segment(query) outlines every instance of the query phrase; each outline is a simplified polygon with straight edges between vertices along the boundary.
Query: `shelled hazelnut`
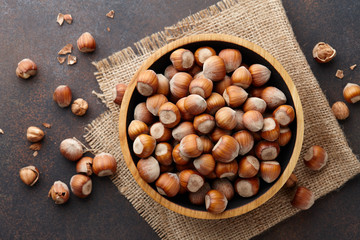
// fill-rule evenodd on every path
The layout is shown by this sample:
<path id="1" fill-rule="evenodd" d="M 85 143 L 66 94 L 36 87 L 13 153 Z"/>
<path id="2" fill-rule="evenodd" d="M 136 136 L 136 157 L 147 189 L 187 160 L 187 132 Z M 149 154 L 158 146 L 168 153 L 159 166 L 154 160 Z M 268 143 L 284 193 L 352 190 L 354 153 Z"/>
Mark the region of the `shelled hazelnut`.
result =
<path id="1" fill-rule="evenodd" d="M 18 63 L 18 65 L 16 69 L 16 75 L 21 78 L 26 79 L 32 76 L 35 76 L 37 72 L 37 65 L 31 60 L 27 58 L 22 60 Z"/>
<path id="2" fill-rule="evenodd" d="M 81 98 L 79 98 L 75 100 L 71 106 L 71 109 L 72 113 L 78 116 L 84 116 L 88 109 L 88 102 Z"/>
<path id="3" fill-rule="evenodd" d="M 27 130 L 26 136 L 28 141 L 33 142 L 38 142 L 42 140 L 45 135 L 45 133 L 39 128 L 34 126 L 30 126 Z"/>
<path id="4" fill-rule="evenodd" d="M 26 185 L 31 186 L 32 186 L 38 181 L 39 177 L 39 170 L 34 166 L 28 166 L 20 169 L 19 174 L 20 178 Z"/>
<path id="5" fill-rule="evenodd" d="M 350 113 L 349 109 L 344 102 L 340 101 L 336 101 L 332 106 L 332 111 L 335 117 L 339 120 L 344 120 L 349 117 Z"/>
<path id="6" fill-rule="evenodd" d="M 336 50 L 332 48 L 329 44 L 322 42 L 318 42 L 314 47 L 312 53 L 315 60 L 320 63 L 325 63 L 331 61 L 336 55 Z"/>

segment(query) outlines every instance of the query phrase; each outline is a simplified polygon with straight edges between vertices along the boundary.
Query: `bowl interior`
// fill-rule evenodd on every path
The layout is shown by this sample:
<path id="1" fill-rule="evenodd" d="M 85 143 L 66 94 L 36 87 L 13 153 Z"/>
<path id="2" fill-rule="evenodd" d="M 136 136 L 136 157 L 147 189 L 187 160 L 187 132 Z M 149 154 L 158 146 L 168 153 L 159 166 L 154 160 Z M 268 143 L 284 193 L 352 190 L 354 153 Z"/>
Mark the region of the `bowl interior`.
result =
<path id="1" fill-rule="evenodd" d="M 242 54 L 243 59 L 242 62 L 249 65 L 256 63 L 263 64 L 271 70 L 271 77 L 268 83 L 268 85 L 274 86 L 283 91 L 287 98 L 287 104 L 288 104 L 294 107 L 294 101 L 290 93 L 290 91 L 280 74 L 271 64 L 258 54 L 247 48 L 232 43 L 219 41 L 203 41 L 186 44 L 181 47 L 191 50 L 193 53 L 198 48 L 204 46 L 209 46 L 215 49 L 218 54 L 221 49 L 230 48 L 238 49 Z M 283 146 L 277 159 L 281 166 L 281 176 L 288 165 L 292 155 L 297 135 L 297 122 L 296 118 L 289 126 L 293 134 L 290 142 L 284 148 Z M 259 193 L 253 197 L 247 198 L 243 198 L 236 194 L 235 196 L 228 204 L 227 210 L 229 210 L 241 207 L 255 200 L 268 191 L 276 182 L 269 184 L 261 180 Z M 146 98 L 140 95 L 135 88 L 130 100 L 126 122 L 126 128 L 134 118 L 134 109 L 137 104 L 146 101 Z M 185 208 L 206 212 L 205 207 L 203 206 L 197 206 L 190 203 L 186 195 L 179 195 L 173 198 L 166 198 L 170 201 Z M 150 69 L 154 70 L 157 73 L 163 73 L 166 67 L 171 64 L 169 57 L 172 51 L 161 57 L 151 65 Z M 132 142 L 127 134 L 127 139 L 133 161 L 136 165 L 139 159 L 134 153 L 132 149 Z M 155 184 L 150 184 L 150 185 L 156 192 Z"/>

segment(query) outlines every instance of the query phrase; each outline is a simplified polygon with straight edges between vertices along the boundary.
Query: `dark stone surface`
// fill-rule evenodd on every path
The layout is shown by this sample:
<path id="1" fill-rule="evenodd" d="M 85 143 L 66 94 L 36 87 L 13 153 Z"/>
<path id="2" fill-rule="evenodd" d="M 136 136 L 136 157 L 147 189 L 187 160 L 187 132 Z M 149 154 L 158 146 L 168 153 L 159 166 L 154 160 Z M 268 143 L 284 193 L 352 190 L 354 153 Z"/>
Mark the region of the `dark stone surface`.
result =
<path id="1" fill-rule="evenodd" d="M 75 172 L 75 164 L 63 158 L 58 149 L 59 143 L 65 138 L 74 136 L 83 141 L 83 128 L 105 110 L 104 106 L 91 94 L 92 90 L 99 91 L 94 75 L 95 68 L 91 65 L 91 61 L 103 59 L 112 53 L 130 45 L 134 42 L 212 4 L 217 1 L 118 1 L 114 2 L 100 1 L 30 1 L 26 0 L 16 1 L 0 0 L 0 55 L 2 59 L 0 63 L 0 128 L 6 132 L 0 136 L 0 239 L 104 239 L 158 239 L 157 235 L 138 214 L 131 205 L 117 190 L 108 178 L 93 177 L 93 194 L 87 199 L 80 199 L 73 196 L 65 206 L 56 206 L 46 196 L 54 180 L 62 180 L 68 184 L 71 177 Z M 357 63 L 360 46 L 358 28 L 360 24 L 360 3 L 354 0 L 342 1 L 298 1 L 284 0 L 284 5 L 295 33 L 314 73 L 331 104 L 338 100 L 342 100 L 342 89 L 348 81 L 359 83 L 359 68 L 351 71 L 347 68 L 351 65 Z M 357 204 L 360 200 L 360 180 L 359 175 L 339 190 L 317 201 L 314 207 L 295 216 L 275 226 L 255 239 L 360 239 L 360 209 Z M 85 31 L 91 32 L 96 40 L 98 49 L 92 54 L 82 54 L 76 48 L 73 54 L 78 57 L 78 62 L 75 66 L 59 65 L 56 60 L 57 52 L 68 43 L 76 44 L 76 39 Z M 83 117 L 75 117 L 69 109 L 60 109 L 52 100 L 52 92 L 59 84 L 67 84 L 72 88 L 74 98 L 81 97 L 87 100 L 90 106 L 88 113 Z M 352 116 L 341 124 L 356 155 L 360 153 L 360 147 L 357 143 L 360 127 L 357 122 L 360 117 L 358 104 L 349 106 Z M 337 57 L 329 64 L 321 65 L 313 61 L 311 54 L 312 47 L 319 41 L 329 42 L 338 52 Z M 38 157 L 33 157 L 26 138 L 26 128 L 31 125 L 40 126 L 47 133 Z M 38 75 L 34 78 L 27 80 L 18 79 L 14 73 L 18 62 L 25 57 L 33 59 L 38 65 Z M 32 188 L 27 187 L 19 180 L 18 171 L 21 167 L 32 164 L 37 166 L 41 173 L 40 181 Z M 61 27 L 56 23 L 56 17 L 59 12 L 72 14 L 74 21 L 72 25 L 65 24 Z M 334 77 L 337 68 L 345 70 L 345 77 L 342 81 Z M 115 19 L 110 19 L 104 16 L 111 9 L 115 9 Z M 52 129 L 46 129 L 40 125 L 44 122 L 52 123 Z M 106 27 L 110 27 L 111 31 L 107 32 Z"/>

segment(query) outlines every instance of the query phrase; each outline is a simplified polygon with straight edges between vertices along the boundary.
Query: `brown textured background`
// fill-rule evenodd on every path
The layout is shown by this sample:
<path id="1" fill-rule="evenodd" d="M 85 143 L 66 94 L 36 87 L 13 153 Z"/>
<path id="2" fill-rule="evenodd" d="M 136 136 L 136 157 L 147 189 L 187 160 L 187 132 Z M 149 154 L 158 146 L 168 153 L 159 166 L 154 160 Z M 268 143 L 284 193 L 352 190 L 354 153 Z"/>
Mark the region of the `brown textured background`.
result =
<path id="1" fill-rule="evenodd" d="M 8 1 L 1 1 L 0 19 L 2 23 L 0 27 L 0 55 L 3 59 L 0 63 L 1 74 L 0 89 L 0 127 L 5 131 L 5 135 L 0 135 L 0 223 L 0 238 L 90 238 L 157 239 L 156 235 L 138 215 L 128 202 L 117 191 L 109 179 L 94 178 L 94 191 L 89 199 L 82 200 L 72 197 L 68 205 L 58 207 L 46 198 L 47 192 L 53 181 L 58 179 L 68 182 L 74 171 L 74 164 L 62 158 L 58 150 L 58 145 L 63 138 L 75 136 L 81 139 L 83 127 L 104 110 L 103 106 L 90 94 L 92 89 L 98 90 L 91 61 L 101 59 L 152 33 L 216 2 L 208 1 L 194 3 L 190 1 L 174 2 L 141 1 L 137 3 L 131 1 L 107 3 L 103 1 L 69 1 L 55 2 L 39 1 L 35 2 L 21 1 L 15 3 Z M 356 1 L 295 1 L 282 1 L 298 40 L 316 77 L 331 103 L 342 98 L 341 89 L 349 81 L 360 83 L 360 69 L 350 72 L 347 67 L 358 62 L 359 47 L 357 28 L 359 24 L 360 3 Z M 359 213 L 358 203 L 360 199 L 360 176 L 346 184 L 339 192 L 334 192 L 317 202 L 315 207 L 284 221 L 256 239 L 286 239 L 290 236 L 294 239 L 360 239 Z M 56 61 L 56 53 L 68 42 L 75 44 L 77 37 L 84 31 L 91 31 L 97 40 L 98 48 L 94 54 L 85 55 L 75 51 L 78 61 L 75 66 L 58 65 Z M 71 85 L 75 97 L 83 97 L 89 101 L 90 109 L 85 117 L 79 118 L 72 115 L 70 111 L 58 108 L 51 100 L 52 91 L 58 85 L 63 83 Z M 53 123 L 53 129 L 46 129 L 47 135 L 43 143 L 43 148 L 34 159 L 25 138 L 26 128 L 31 125 L 39 125 L 43 122 Z M 311 49 L 317 41 L 327 41 L 337 49 L 338 55 L 334 61 L 326 65 L 320 65 L 311 60 Z M 341 124 L 356 155 L 360 152 L 357 142 L 360 130 L 357 122 L 360 117 L 358 111 L 359 105 L 351 105 L 351 117 Z M 25 57 L 30 57 L 38 64 L 39 72 L 37 77 L 28 81 L 17 79 L 14 73 L 17 62 Z M 17 175 L 18 169 L 28 164 L 34 164 L 41 170 L 41 179 L 31 190 L 21 183 Z M 75 23 L 59 27 L 55 21 L 58 12 L 70 12 L 73 16 Z M 339 80 L 334 77 L 337 68 L 345 69 L 345 79 Z M 104 16 L 110 8 L 116 11 L 114 19 L 109 19 Z M 111 32 L 105 30 L 109 25 Z"/>

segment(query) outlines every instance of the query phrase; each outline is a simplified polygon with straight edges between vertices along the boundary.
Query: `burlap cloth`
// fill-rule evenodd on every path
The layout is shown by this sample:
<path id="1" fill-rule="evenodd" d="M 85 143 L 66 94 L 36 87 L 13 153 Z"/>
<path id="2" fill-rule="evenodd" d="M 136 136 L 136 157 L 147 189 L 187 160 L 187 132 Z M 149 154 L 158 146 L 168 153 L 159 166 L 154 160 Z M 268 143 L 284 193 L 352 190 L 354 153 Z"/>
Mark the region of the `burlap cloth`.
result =
<path id="1" fill-rule="evenodd" d="M 294 81 L 300 96 L 304 111 L 305 125 L 304 143 L 301 157 L 308 148 L 315 144 L 323 146 L 329 154 L 329 162 L 323 170 L 316 172 L 306 169 L 301 159 L 298 163 L 295 172 L 299 179 L 299 183 L 313 190 L 316 195 L 316 199 L 338 188 L 348 180 L 360 172 L 360 166 L 359 162 L 349 147 L 344 135 L 332 113 L 328 103 L 317 82 L 296 40 L 280 0 L 255 1 L 251 0 L 233 1 L 226 0 L 219 3 L 182 20 L 174 26 L 168 27 L 163 31 L 145 38 L 135 44 L 137 53 L 130 47 L 114 54 L 107 59 L 94 63 L 98 71 L 95 74 L 103 94 L 101 98 L 109 109 L 86 127 L 84 136 L 90 147 L 111 153 L 118 159 L 118 170 L 116 175 L 111 178 L 113 182 L 139 213 L 157 233 L 163 239 L 248 239 L 262 232 L 298 212 L 289 204 L 291 191 L 283 188 L 270 200 L 260 207 L 244 215 L 224 220 L 204 220 L 194 219 L 180 215 L 169 210 L 152 200 L 138 185 L 127 168 L 123 158 L 118 137 L 118 120 L 119 108 L 111 100 L 111 90 L 118 82 L 128 83 L 139 66 L 156 50 L 169 42 L 185 36 L 204 33 L 220 33 L 234 35 L 251 41 L 259 45 L 271 53 L 284 67 Z"/>

